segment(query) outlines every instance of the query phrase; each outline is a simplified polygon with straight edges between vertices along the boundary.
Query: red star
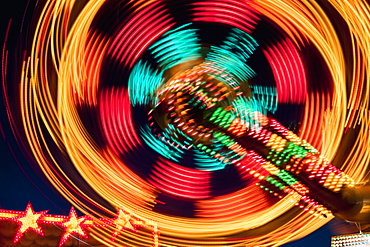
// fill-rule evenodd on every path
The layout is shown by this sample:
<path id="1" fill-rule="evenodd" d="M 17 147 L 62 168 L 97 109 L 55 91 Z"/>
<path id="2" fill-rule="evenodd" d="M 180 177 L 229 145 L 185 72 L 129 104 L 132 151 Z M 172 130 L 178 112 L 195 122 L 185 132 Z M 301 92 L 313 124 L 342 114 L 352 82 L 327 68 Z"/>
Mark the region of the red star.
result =
<path id="1" fill-rule="evenodd" d="M 112 239 L 114 241 L 118 234 L 124 229 L 130 230 L 136 233 L 138 232 L 135 226 L 135 225 L 132 224 L 132 216 L 128 213 L 124 211 L 121 209 L 119 209 L 117 217 L 113 220 L 113 223 L 117 229 L 116 230 L 113 234 Z"/>
<path id="2" fill-rule="evenodd" d="M 38 224 L 39 219 L 43 217 L 46 213 L 48 211 L 44 211 L 37 213 L 33 210 L 31 203 L 28 203 L 24 213 L 21 215 L 14 218 L 13 217 L 13 221 L 20 223 L 20 227 L 18 228 L 17 233 L 13 242 L 13 243 L 17 243 L 21 238 L 27 231 L 32 230 L 38 234 L 42 236 L 44 236 L 43 230 L 42 229 Z"/>
<path id="3" fill-rule="evenodd" d="M 70 211 L 69 218 L 68 220 L 60 224 L 65 228 L 65 231 L 63 235 L 59 244 L 59 247 L 63 245 L 72 235 L 74 233 L 76 233 L 84 238 L 88 238 L 88 236 L 85 231 L 85 228 L 89 227 L 91 225 L 83 223 L 88 219 L 88 216 L 77 217 L 76 210 L 72 207 Z"/>

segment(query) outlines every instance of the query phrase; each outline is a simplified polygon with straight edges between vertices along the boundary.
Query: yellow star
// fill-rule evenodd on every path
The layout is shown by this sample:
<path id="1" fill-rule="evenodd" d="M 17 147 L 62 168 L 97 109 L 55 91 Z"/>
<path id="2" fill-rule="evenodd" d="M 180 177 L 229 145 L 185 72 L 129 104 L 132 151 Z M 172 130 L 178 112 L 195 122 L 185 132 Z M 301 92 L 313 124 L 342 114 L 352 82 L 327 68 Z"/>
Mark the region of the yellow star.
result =
<path id="1" fill-rule="evenodd" d="M 44 234 L 42 229 L 38 224 L 38 220 L 48 211 L 44 211 L 39 213 L 35 213 L 30 202 L 28 204 L 25 211 L 25 215 L 15 218 L 14 221 L 21 223 L 14 240 L 15 241 L 12 242 L 17 243 L 23 235 L 25 233 L 29 230 L 31 229 L 32 230 L 38 234 L 44 236 Z"/>
<path id="2" fill-rule="evenodd" d="M 85 238 L 89 237 L 88 236 L 84 230 L 85 227 L 84 222 L 87 219 L 86 216 L 80 217 L 78 218 L 75 210 L 72 206 L 69 216 L 69 219 L 66 221 L 62 223 L 62 225 L 65 229 L 65 231 L 63 235 L 59 244 L 59 246 L 61 246 L 70 238 L 73 233 L 76 233 L 81 236 Z"/>
<path id="3" fill-rule="evenodd" d="M 123 229 L 127 229 L 133 231 L 133 232 L 137 232 L 136 228 L 135 227 L 131 222 L 131 218 L 132 216 L 128 213 L 124 211 L 121 209 L 119 209 L 118 214 L 118 215 L 113 222 L 117 229 L 113 234 L 113 241 L 117 236 Z"/>

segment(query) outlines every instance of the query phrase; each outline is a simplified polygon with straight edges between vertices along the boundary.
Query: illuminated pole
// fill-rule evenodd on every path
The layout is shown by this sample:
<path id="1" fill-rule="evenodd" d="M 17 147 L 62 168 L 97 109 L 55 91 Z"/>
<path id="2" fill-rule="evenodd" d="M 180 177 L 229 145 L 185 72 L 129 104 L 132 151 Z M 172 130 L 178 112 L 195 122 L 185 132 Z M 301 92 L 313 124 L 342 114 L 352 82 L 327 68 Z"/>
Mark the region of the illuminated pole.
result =
<path id="1" fill-rule="evenodd" d="M 254 160 L 271 174 L 264 177 L 259 184 L 263 188 L 267 187 L 275 191 L 281 190 L 285 193 L 297 193 L 301 196 L 301 200 L 315 208 L 320 205 L 328 209 L 335 215 L 349 221 L 362 222 L 369 222 L 370 218 L 370 194 L 367 187 L 357 188 L 353 180 L 323 157 L 315 148 L 282 125 L 276 120 L 261 113 L 258 108 L 248 96 L 249 92 L 243 89 L 227 74 L 221 71 L 213 63 L 203 63 L 192 68 L 171 79 L 158 94 L 160 99 L 153 111 L 154 118 L 157 122 L 159 128 L 171 130 L 173 135 L 178 141 L 188 143 L 190 148 L 196 148 L 226 164 L 230 164 L 242 167 L 244 159 L 249 156 L 254 156 Z M 250 169 L 247 165 L 244 169 Z"/>

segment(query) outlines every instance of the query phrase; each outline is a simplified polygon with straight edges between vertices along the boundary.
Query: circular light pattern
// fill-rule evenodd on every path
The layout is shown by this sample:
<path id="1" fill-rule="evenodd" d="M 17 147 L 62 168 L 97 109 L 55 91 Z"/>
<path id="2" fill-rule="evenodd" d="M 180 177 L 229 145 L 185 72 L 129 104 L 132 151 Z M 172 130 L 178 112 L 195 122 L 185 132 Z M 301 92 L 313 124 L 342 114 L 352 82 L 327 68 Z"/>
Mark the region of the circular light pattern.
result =
<path id="1" fill-rule="evenodd" d="M 369 51 L 370 45 L 369 6 L 366 1 L 346 2 L 335 0 L 314 2 L 257 0 L 157 1 L 60 1 L 45 1 L 33 31 L 32 46 L 23 62 L 19 96 L 22 123 L 15 125 L 13 111 L 18 110 L 6 95 L 10 121 L 17 127 L 22 126 L 27 145 L 45 175 L 61 193 L 83 212 L 98 216 L 113 214 L 119 207 L 139 218 L 156 220 L 160 229 L 162 246 L 276 246 L 304 236 L 326 223 L 336 214 L 352 218 L 353 205 L 344 199 L 344 192 L 368 180 L 370 150 L 369 125 Z M 123 236 L 118 236 L 110 245 L 148 246 L 153 240 L 150 232 L 140 235 L 128 232 Z M 96 229 L 91 233 L 104 244 L 110 241 L 106 229 Z"/>

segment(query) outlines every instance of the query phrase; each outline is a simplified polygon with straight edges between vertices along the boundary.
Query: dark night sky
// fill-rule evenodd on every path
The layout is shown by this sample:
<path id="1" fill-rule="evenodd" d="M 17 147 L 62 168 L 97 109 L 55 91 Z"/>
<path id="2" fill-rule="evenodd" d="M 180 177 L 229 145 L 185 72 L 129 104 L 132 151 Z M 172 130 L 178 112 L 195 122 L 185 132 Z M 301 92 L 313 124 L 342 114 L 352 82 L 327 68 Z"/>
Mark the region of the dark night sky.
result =
<path id="1" fill-rule="evenodd" d="M 71 205 L 61 196 L 57 192 L 51 185 L 42 178 L 40 172 L 35 172 L 31 167 L 30 162 L 26 160 L 17 146 L 8 123 L 4 106 L 3 97 L 1 97 L 0 105 L 1 109 L 0 113 L 1 121 L 0 130 L 1 134 L 0 159 L 1 170 L 0 175 L 0 208 L 5 209 L 23 211 L 29 201 L 31 201 L 35 211 L 49 210 L 49 214 L 59 214 L 68 215 Z M 343 224 L 338 221 L 333 221 L 310 235 L 300 240 L 284 245 L 284 247 L 294 247 L 298 246 L 303 247 L 326 247 L 330 246 L 330 240 L 331 236 L 336 234 L 333 229 L 338 225 Z M 20 26 L 24 11 L 27 5 L 27 1 L 18 1 L 2 0 L 0 9 L 6 12 L 2 14 L 1 21 L 1 41 L 4 36 L 4 32 L 9 18 L 13 18 L 12 28 L 16 28 Z M 17 32 L 13 30 L 12 35 L 9 39 L 12 43 L 17 41 Z M 11 71 L 13 65 L 9 63 L 9 71 Z M 17 83 L 14 80 L 9 83 Z M 2 5 L 6 2 L 7 6 Z"/>

